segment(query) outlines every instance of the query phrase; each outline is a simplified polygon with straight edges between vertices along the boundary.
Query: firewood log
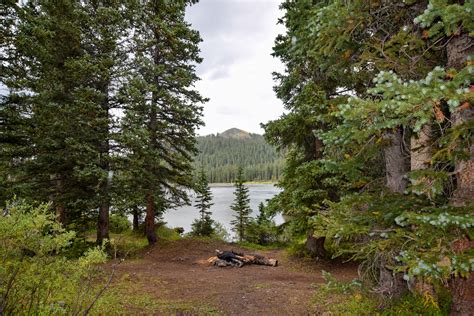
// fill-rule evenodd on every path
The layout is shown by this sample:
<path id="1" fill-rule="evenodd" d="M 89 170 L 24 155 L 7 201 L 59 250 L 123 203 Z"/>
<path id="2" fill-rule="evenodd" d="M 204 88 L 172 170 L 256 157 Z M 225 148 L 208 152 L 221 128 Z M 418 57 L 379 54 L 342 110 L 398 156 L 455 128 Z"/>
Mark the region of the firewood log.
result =
<path id="1" fill-rule="evenodd" d="M 217 257 L 212 257 L 208 259 L 215 258 L 220 261 L 221 260 L 225 260 L 228 264 L 226 265 L 233 265 L 231 266 L 241 267 L 245 264 L 254 264 L 271 266 L 276 267 L 278 264 L 278 260 L 270 258 L 265 257 L 257 254 L 253 255 L 246 255 L 242 253 L 234 251 L 235 250 L 229 251 L 224 251 L 216 250 Z M 222 262 L 217 266 L 224 266 Z M 216 259 L 211 260 L 217 263 Z"/>

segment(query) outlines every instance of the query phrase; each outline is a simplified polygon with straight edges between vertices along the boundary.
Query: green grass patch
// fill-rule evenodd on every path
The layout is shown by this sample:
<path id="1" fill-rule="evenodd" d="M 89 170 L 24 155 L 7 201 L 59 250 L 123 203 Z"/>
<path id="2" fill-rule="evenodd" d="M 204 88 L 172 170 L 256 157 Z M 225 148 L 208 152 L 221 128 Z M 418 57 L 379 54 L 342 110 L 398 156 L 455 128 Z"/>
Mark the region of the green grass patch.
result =
<path id="1" fill-rule="evenodd" d="M 91 311 L 91 315 L 110 315 L 145 314 L 150 315 L 154 314 L 167 315 L 221 315 L 220 311 L 212 305 L 196 301 L 172 300 L 154 297 L 152 294 L 144 290 L 146 285 L 159 282 L 159 280 L 153 279 L 148 279 L 145 281 L 134 280 L 125 274 L 118 282 L 113 284 L 105 293 L 103 297 L 99 300 Z M 158 293 L 163 295 L 163 292 Z"/>
<path id="2" fill-rule="evenodd" d="M 180 234 L 174 229 L 168 227 L 164 225 L 158 225 L 155 230 L 158 239 L 173 241 L 178 240 L 182 238 Z"/>
<path id="3" fill-rule="evenodd" d="M 133 232 L 126 232 L 119 234 L 110 234 L 110 242 L 111 246 L 112 256 L 118 258 L 126 257 L 129 258 L 134 257 L 143 249 L 148 245 L 148 241 L 142 234 L 138 234 Z"/>
<path id="4" fill-rule="evenodd" d="M 322 271 L 323 277 L 326 281 L 326 284 L 315 284 L 316 291 L 311 301 L 311 309 L 325 315 L 374 315 L 378 314 L 377 307 L 377 301 L 362 290 L 361 284 L 358 280 L 354 280 L 350 283 L 337 281 L 329 272 Z"/>

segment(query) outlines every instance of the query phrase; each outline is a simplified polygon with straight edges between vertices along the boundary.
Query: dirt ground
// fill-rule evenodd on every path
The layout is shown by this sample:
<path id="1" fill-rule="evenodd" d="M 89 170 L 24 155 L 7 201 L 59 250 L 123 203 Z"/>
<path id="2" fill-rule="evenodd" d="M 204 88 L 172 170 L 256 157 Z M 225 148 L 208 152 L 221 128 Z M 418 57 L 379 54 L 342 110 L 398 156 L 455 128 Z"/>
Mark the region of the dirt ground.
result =
<path id="1" fill-rule="evenodd" d="M 154 300 L 162 302 L 171 301 L 191 302 L 213 307 L 214 313 L 226 315 L 312 315 L 309 305 L 315 290 L 314 284 L 324 282 L 321 276 L 321 270 L 328 271 L 341 281 L 349 281 L 357 277 L 357 268 L 353 265 L 329 263 L 289 258 L 283 250 L 254 251 L 215 241 L 199 241 L 189 239 L 161 242 L 154 247 L 145 249 L 139 258 L 125 261 L 117 267 L 113 285 L 127 279 L 135 291 L 146 293 Z M 279 260 L 279 267 L 272 267 L 252 265 L 239 268 L 232 267 L 220 268 L 206 265 L 204 261 L 215 253 L 215 249 L 226 250 L 238 250 L 248 253 L 257 253 Z M 129 305 L 129 311 L 123 312 L 133 314 L 148 314 L 150 310 L 146 312 Z M 157 310 L 152 314 L 164 314 Z M 183 312 L 182 314 L 194 314 L 191 312 Z"/>

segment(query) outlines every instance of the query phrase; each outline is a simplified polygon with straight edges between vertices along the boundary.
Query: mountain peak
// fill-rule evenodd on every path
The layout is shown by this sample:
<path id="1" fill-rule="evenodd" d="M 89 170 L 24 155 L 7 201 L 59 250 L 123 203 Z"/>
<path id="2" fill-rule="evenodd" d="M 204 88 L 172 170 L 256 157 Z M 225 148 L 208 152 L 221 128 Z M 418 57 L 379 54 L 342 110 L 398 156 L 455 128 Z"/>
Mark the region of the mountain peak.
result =
<path id="1" fill-rule="evenodd" d="M 243 130 L 236 128 L 231 128 L 218 135 L 219 136 L 224 138 L 243 139 L 247 139 L 251 138 L 251 134 Z"/>

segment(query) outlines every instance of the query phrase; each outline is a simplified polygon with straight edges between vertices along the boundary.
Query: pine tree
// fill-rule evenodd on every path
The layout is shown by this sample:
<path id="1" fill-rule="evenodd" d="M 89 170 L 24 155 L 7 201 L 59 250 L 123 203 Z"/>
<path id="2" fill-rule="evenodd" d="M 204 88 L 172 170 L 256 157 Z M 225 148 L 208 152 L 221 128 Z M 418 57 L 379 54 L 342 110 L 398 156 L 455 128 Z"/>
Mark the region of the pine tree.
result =
<path id="1" fill-rule="evenodd" d="M 212 213 L 209 209 L 213 205 L 212 200 L 212 193 L 210 189 L 205 171 L 201 169 L 196 186 L 195 193 L 196 191 L 196 199 L 195 206 L 198 210 L 200 215 L 199 219 L 195 220 L 192 224 L 192 231 L 193 235 L 202 236 L 211 236 L 214 230 L 213 227 L 214 222 L 211 217 Z"/>
<path id="2" fill-rule="evenodd" d="M 262 202 L 261 202 L 258 207 L 258 214 L 256 219 L 256 223 L 259 225 L 263 224 L 264 223 L 269 220 L 266 212 L 264 203 Z"/>
<path id="3" fill-rule="evenodd" d="M 200 62 L 198 43 L 200 39 L 199 33 L 193 30 L 184 18 L 186 6 L 195 1 L 159 1 L 143 1 L 135 12 L 133 46 L 135 54 L 130 66 L 132 70 L 121 93 L 121 99 L 124 104 L 124 116 L 121 122 L 122 133 L 119 142 L 123 154 L 123 171 L 134 185 L 134 195 L 139 195 L 146 209 L 145 224 L 146 235 L 150 244 L 156 243 L 155 224 L 155 217 L 168 208 L 190 202 L 185 188 L 192 188 L 193 184 L 191 173 L 193 156 L 196 152 L 195 141 L 196 128 L 202 123 L 200 118 L 202 109 L 199 104 L 206 101 L 193 87 L 198 78 L 195 73 L 195 65 Z"/>
<path id="4" fill-rule="evenodd" d="M 97 243 L 101 244 L 103 239 L 109 238 L 109 217 L 111 202 L 113 174 L 113 158 L 115 150 L 111 147 L 116 138 L 117 126 L 114 120 L 113 113 L 122 107 L 117 98 L 117 93 L 120 88 L 122 79 L 127 73 L 126 57 L 128 53 L 127 47 L 130 43 L 129 31 L 131 26 L 129 23 L 132 4 L 124 5 L 116 1 L 91 1 L 82 3 L 82 26 L 84 30 L 82 45 L 89 59 L 89 67 L 95 72 L 88 85 L 93 93 L 94 102 L 96 107 L 95 116 L 91 118 L 89 123 L 94 125 L 96 135 L 93 148 L 97 153 L 97 157 L 94 161 L 94 165 L 83 173 L 91 172 L 95 174 L 97 184 L 94 204 L 98 208 L 97 235 Z"/>
<path id="5" fill-rule="evenodd" d="M 245 180 L 243 178 L 243 168 L 239 167 L 236 180 L 234 184 L 235 188 L 234 195 L 234 202 L 231 206 L 231 208 L 235 213 L 234 218 L 231 222 L 231 225 L 233 225 L 233 231 L 236 232 L 240 242 L 245 241 L 245 232 L 247 227 L 250 222 L 250 218 L 251 210 L 249 203 L 250 201 L 248 188 L 244 185 Z"/>
<path id="6" fill-rule="evenodd" d="M 2 139 L 2 149 L 1 158 L 8 167 L 7 184 L 10 192 L 14 192 L 27 199 L 52 202 L 58 221 L 64 224 L 71 222 L 93 207 L 90 197 L 94 195 L 95 182 L 79 175 L 97 158 L 97 153 L 93 150 L 96 134 L 91 119 L 97 113 L 89 83 L 93 74 L 83 46 L 82 6 L 75 2 L 32 1 L 16 5 L 12 8 L 18 17 L 7 41 L 7 62 L 2 62 L 2 82 L 8 87 L 8 96 L 3 98 L 1 110 L 5 114 L 6 121 L 1 127 L 8 137 Z"/>

